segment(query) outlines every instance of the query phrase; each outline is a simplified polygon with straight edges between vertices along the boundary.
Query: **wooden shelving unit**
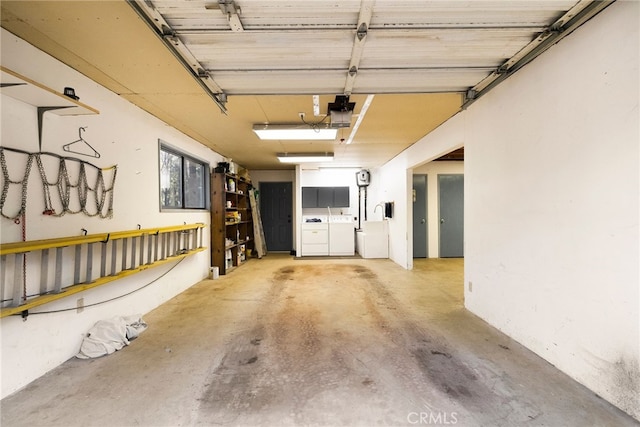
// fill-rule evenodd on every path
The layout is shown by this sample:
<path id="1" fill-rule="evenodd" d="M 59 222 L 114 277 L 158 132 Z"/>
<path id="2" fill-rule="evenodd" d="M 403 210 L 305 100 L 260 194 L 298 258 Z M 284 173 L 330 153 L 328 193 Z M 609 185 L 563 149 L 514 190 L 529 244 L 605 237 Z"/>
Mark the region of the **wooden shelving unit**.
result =
<path id="1" fill-rule="evenodd" d="M 216 172 L 211 176 L 211 265 L 219 267 L 219 272 L 222 276 L 242 264 L 250 257 L 249 253 L 254 251 L 254 238 L 253 215 L 249 199 L 249 191 L 252 187 L 251 182 L 234 174 Z"/>

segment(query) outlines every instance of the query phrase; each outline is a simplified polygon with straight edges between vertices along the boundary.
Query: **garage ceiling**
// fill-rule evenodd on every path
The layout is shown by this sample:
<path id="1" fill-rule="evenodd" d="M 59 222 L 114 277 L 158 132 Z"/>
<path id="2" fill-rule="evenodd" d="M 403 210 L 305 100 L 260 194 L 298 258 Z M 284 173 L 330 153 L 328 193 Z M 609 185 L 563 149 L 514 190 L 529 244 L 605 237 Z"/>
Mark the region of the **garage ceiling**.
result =
<path id="1" fill-rule="evenodd" d="M 251 169 L 279 169 L 292 167 L 277 162 L 276 152 L 335 152 L 334 166 L 372 168 L 381 165 L 423 137 L 517 68 L 566 30 L 575 28 L 610 2 L 563 0 L 516 1 L 320 0 L 286 0 L 5 1 L 0 2 L 2 27 L 22 38 L 214 150 Z M 335 141 L 260 141 L 251 130 L 253 124 L 300 123 L 299 113 L 304 113 L 306 122 L 321 122 L 336 95 L 350 95 L 350 101 L 356 103 L 350 128 L 341 128 Z M 314 112 L 314 94 L 320 109 Z M 371 105 L 363 111 L 367 98 Z"/>

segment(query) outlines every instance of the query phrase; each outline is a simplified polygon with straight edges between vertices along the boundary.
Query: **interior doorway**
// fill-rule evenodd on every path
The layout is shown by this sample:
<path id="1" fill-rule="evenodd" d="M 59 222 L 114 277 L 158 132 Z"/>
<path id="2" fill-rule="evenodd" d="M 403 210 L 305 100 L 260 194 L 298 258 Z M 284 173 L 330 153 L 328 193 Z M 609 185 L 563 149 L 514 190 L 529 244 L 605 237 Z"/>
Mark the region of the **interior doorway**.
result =
<path id="1" fill-rule="evenodd" d="M 463 257 L 464 235 L 464 174 L 443 174 L 438 176 L 439 218 L 439 257 L 446 258 Z"/>
<path id="2" fill-rule="evenodd" d="M 427 201 L 427 174 L 414 174 L 413 177 L 413 258 L 428 258 L 428 253 Z"/>
<path id="3" fill-rule="evenodd" d="M 260 182 L 259 186 L 260 194 L 260 210 L 267 248 L 271 252 L 289 252 L 293 249 L 292 206 L 292 182 Z"/>

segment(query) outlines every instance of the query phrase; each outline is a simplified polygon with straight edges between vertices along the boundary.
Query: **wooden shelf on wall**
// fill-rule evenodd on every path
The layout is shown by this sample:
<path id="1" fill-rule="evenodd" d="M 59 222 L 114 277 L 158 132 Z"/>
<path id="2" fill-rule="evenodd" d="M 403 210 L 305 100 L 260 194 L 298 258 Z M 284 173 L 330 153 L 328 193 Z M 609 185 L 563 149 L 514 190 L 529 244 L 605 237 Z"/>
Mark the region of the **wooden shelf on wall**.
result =
<path id="1" fill-rule="evenodd" d="M 49 112 L 62 116 L 87 115 L 99 114 L 98 110 L 67 96 L 29 78 L 4 67 L 0 66 L 0 93 L 31 105 L 37 107 L 38 117 L 39 147 L 41 151 L 42 143 L 42 121 L 44 113 Z"/>
<path id="2" fill-rule="evenodd" d="M 57 107 L 60 109 L 48 110 L 57 115 L 82 115 L 99 114 L 98 110 L 43 85 L 4 67 L 0 66 L 0 92 L 3 94 L 37 107 Z"/>

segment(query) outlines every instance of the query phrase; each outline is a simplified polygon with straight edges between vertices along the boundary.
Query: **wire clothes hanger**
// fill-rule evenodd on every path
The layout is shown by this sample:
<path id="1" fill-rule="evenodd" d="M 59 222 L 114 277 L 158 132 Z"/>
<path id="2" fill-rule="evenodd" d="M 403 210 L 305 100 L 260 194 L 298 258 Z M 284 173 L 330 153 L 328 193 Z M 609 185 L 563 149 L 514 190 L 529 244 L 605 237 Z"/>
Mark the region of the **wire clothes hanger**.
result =
<path id="1" fill-rule="evenodd" d="M 70 143 L 66 144 L 62 147 L 64 151 L 82 155 L 90 156 L 91 157 L 100 158 L 100 153 L 93 148 L 87 141 L 83 139 L 82 134 L 83 131 L 86 131 L 86 127 L 79 127 L 79 139 Z M 87 154 L 87 152 L 75 151 L 70 148 L 73 144 L 82 143 L 88 147 L 93 153 Z"/>

